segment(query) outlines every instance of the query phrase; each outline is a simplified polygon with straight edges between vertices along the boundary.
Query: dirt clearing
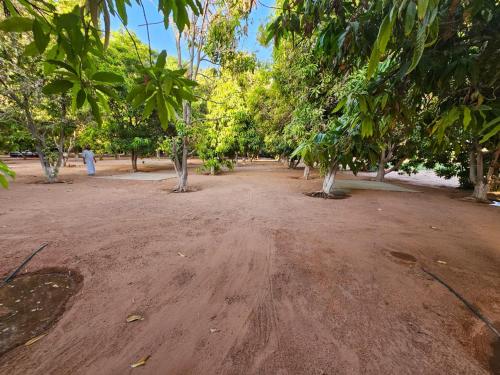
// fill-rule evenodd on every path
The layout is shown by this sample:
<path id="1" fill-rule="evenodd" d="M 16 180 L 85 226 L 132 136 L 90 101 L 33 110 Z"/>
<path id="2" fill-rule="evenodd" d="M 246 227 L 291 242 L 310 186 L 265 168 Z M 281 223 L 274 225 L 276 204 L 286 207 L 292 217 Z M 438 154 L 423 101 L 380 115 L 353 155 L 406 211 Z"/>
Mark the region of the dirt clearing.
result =
<path id="1" fill-rule="evenodd" d="M 452 294 L 421 270 L 421 265 L 444 279 L 500 327 L 500 208 L 459 200 L 466 194 L 453 189 L 397 184 L 420 193 L 352 189 L 350 199 L 338 200 L 311 199 L 302 193 L 320 190 L 322 179 L 301 180 L 302 170 L 289 170 L 274 162 L 252 163 L 220 176 L 190 175 L 190 185 L 197 191 L 187 194 L 171 194 L 176 181 L 142 181 L 88 178 L 81 167 L 63 169 L 62 178 L 72 184 L 34 184 L 41 179 L 39 163 L 19 160 L 14 166 L 19 176 L 8 191 L 0 191 L 0 272 L 3 276 L 20 264 L 29 251 L 45 241 L 50 245 L 28 264 L 26 272 L 52 267 L 73 269 L 83 276 L 82 287 L 70 300 L 67 310 L 36 344 L 14 348 L 1 356 L 0 373 L 19 374 L 278 374 L 485 374 L 499 372 L 499 343 L 492 333 Z M 128 171 L 128 160 L 97 163 L 97 174 L 114 175 Z M 142 358 L 148 358 L 143 366 L 130 368 Z M 128 323 L 132 313 L 143 318 Z"/>

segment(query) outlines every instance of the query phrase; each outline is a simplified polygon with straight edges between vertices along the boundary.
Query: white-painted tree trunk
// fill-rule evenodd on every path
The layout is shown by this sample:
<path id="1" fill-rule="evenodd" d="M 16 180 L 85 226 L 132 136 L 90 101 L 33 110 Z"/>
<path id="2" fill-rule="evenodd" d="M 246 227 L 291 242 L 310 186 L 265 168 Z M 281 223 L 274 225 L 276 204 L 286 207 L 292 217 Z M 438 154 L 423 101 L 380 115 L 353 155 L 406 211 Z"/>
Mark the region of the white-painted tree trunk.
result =
<path id="1" fill-rule="evenodd" d="M 500 155 L 500 148 L 498 148 L 493 152 L 486 175 L 484 169 L 484 154 L 479 145 L 476 145 L 475 150 L 472 151 L 470 155 L 470 169 L 469 173 L 470 179 L 474 186 L 473 197 L 480 201 L 488 201 L 488 194 L 490 190 L 494 174 L 497 173 L 497 165 Z"/>
<path id="2" fill-rule="evenodd" d="M 483 181 L 480 181 L 474 185 L 473 197 L 479 201 L 487 201 L 488 199 L 487 194 L 488 196 L 489 190 L 489 185 L 484 183 Z"/>
<path id="3" fill-rule="evenodd" d="M 324 178 L 322 190 L 324 194 L 332 194 L 334 190 L 335 186 L 335 180 L 336 174 L 338 170 L 338 166 L 336 162 L 332 162 Z"/>
<path id="4" fill-rule="evenodd" d="M 305 165 L 303 177 L 306 181 L 307 180 L 309 179 L 310 171 L 310 167 L 307 165 Z"/>

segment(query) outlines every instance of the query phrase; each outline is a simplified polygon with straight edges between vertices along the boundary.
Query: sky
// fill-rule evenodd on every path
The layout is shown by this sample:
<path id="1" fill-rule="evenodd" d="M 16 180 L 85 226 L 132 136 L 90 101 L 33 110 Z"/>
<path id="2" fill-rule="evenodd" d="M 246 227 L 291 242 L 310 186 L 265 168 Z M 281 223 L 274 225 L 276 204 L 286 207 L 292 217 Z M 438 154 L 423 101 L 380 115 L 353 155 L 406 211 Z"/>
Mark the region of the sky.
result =
<path id="1" fill-rule="evenodd" d="M 258 29 L 260 24 L 264 24 L 271 15 L 273 9 L 260 5 L 263 4 L 270 6 L 274 5 L 274 0 L 263 0 L 257 3 L 257 7 L 253 9 L 248 21 L 248 35 L 240 39 L 238 46 L 240 50 L 255 53 L 259 61 L 271 61 L 272 57 L 272 47 L 264 47 L 260 45 L 257 40 Z M 175 39 L 172 28 L 166 30 L 163 23 L 150 26 L 151 47 L 158 51 L 165 49 L 168 55 L 176 57 Z M 143 42 L 147 45 L 147 34 L 146 27 L 138 25 L 145 24 L 143 13 L 141 7 L 132 1 L 133 5 L 127 9 L 129 30 L 134 31 Z M 157 8 L 157 0 L 143 0 L 143 2 L 149 24 L 160 21 L 163 19 Z M 111 26 L 112 30 L 118 30 L 123 26 L 118 18 L 114 17 L 111 20 Z"/>

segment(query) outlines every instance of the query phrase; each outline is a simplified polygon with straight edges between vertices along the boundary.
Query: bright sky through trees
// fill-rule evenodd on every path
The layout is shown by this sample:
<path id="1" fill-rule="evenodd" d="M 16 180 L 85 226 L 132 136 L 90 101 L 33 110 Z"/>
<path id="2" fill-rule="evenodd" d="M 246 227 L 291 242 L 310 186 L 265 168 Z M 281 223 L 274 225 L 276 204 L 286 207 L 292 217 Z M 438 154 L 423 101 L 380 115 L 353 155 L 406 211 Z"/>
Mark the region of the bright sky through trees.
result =
<path id="1" fill-rule="evenodd" d="M 257 3 L 257 7 L 253 9 L 248 21 L 248 32 L 247 36 L 241 38 L 239 42 L 239 49 L 251 53 L 255 53 L 259 61 L 271 61 L 272 46 L 264 47 L 257 42 L 257 37 L 259 25 L 264 24 L 273 11 L 270 7 L 274 6 L 275 0 L 265 0 L 267 1 Z M 163 22 L 150 26 L 151 47 L 159 51 L 165 49 L 169 56 L 176 56 L 174 33 L 173 28 L 165 29 Z M 146 27 L 142 26 L 145 22 L 141 7 L 136 2 L 132 2 L 132 6 L 128 8 L 128 29 L 136 33 L 143 42 L 147 43 L 147 34 Z M 144 5 L 149 24 L 162 21 L 162 15 L 158 12 L 156 2 L 151 0 L 145 0 Z M 112 17 L 111 22 L 111 26 L 112 30 L 118 30 L 123 26 L 117 17 Z M 206 63 L 202 65 L 206 66 Z"/>

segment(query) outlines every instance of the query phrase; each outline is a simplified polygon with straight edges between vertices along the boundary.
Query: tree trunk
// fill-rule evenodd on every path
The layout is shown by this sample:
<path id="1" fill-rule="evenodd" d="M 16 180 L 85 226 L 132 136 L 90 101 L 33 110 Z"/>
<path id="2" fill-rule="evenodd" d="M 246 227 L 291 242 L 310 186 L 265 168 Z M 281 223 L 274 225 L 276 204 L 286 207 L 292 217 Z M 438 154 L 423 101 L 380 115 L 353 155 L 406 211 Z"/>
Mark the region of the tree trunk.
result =
<path id="1" fill-rule="evenodd" d="M 59 152 L 58 158 L 55 164 L 52 164 L 46 154 L 43 152 L 41 147 L 37 144 L 35 148 L 38 154 L 40 162 L 48 183 L 53 183 L 57 181 L 58 173 L 62 163 L 62 156 Z"/>
<path id="2" fill-rule="evenodd" d="M 133 150 L 131 154 L 132 168 L 134 172 L 136 172 L 138 171 L 137 162 L 138 156 L 137 152 Z"/>
<path id="3" fill-rule="evenodd" d="M 159 159 L 161 158 L 161 155 L 160 150 L 156 150 L 156 158 Z"/>
<path id="4" fill-rule="evenodd" d="M 376 181 L 381 182 L 385 181 L 384 180 L 385 174 L 385 151 L 382 151 L 381 155 L 379 160 L 377 173 L 376 177 Z"/>
<path id="5" fill-rule="evenodd" d="M 322 191 L 326 194 L 332 194 L 334 190 L 335 186 L 335 179 L 338 168 L 336 161 L 332 161 L 328 170 L 327 173 L 324 178 Z"/>
<path id="6" fill-rule="evenodd" d="M 487 195 L 489 191 L 489 184 L 485 183 L 484 174 L 484 156 L 480 146 L 476 143 L 474 152 L 471 153 L 471 157 L 475 155 L 475 164 L 473 161 L 471 165 L 470 177 L 474 177 L 472 172 L 475 172 L 475 179 L 472 181 L 474 185 L 473 197 L 479 201 L 487 201 Z"/>
<path id="7" fill-rule="evenodd" d="M 210 168 L 210 173 L 213 177 L 215 174 L 215 167 L 212 165 Z"/>
<path id="8" fill-rule="evenodd" d="M 179 168 L 178 173 L 177 171 L 178 177 L 178 184 L 175 191 L 180 192 L 186 192 L 188 189 L 187 181 L 188 179 L 188 170 L 187 166 L 188 162 L 188 143 L 187 138 L 185 135 L 183 138 L 183 143 L 182 160 L 181 165 L 175 168 Z"/>
<path id="9" fill-rule="evenodd" d="M 307 165 L 305 165 L 303 177 L 306 181 L 307 180 L 309 179 L 310 171 L 310 167 Z"/>
<path id="10" fill-rule="evenodd" d="M 484 183 L 483 181 L 480 181 L 474 185 L 473 197 L 477 200 L 480 201 L 488 201 L 487 194 L 488 196 L 489 190 L 489 185 Z"/>

